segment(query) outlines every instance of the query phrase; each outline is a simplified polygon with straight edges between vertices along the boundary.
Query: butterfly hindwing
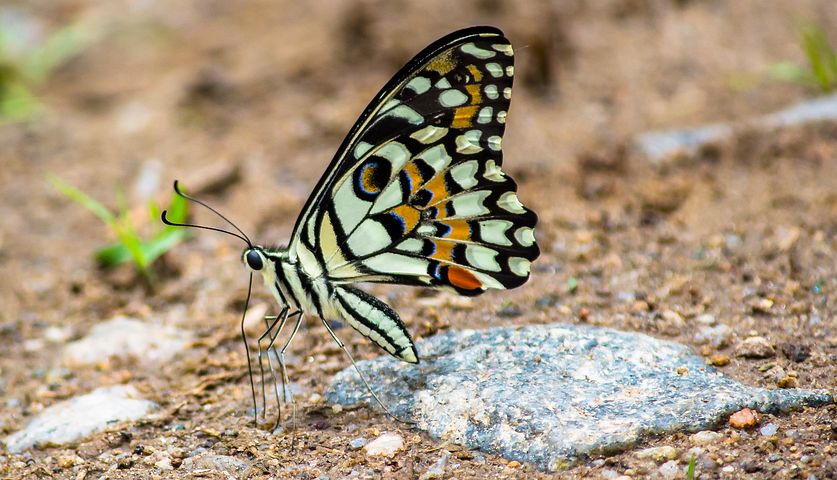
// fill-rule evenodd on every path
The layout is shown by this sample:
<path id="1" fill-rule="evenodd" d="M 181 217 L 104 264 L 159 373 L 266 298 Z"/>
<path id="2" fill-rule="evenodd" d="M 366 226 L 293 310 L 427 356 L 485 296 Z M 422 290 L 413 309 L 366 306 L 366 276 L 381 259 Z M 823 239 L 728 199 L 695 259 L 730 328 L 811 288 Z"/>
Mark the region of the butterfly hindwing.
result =
<path id="1" fill-rule="evenodd" d="M 430 46 L 408 63 L 382 90 L 355 125 L 297 221 L 291 251 L 311 275 L 325 275 L 331 283 L 380 282 L 453 288 L 461 294 L 476 295 L 490 288 L 513 288 L 525 282 L 529 274 L 529 264 L 539 253 L 532 234 L 537 218 L 517 200 L 515 182 L 501 170 L 502 158 L 501 142 L 510 100 L 513 75 L 513 52 L 510 44 L 498 29 L 478 27 L 453 33 Z"/>

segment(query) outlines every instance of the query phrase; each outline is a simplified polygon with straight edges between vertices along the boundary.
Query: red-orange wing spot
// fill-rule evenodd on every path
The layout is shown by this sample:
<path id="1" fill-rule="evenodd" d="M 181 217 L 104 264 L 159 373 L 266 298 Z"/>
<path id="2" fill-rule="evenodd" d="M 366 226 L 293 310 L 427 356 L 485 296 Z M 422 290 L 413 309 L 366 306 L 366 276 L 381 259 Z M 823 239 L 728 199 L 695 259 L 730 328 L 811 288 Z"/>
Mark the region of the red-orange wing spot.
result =
<path id="1" fill-rule="evenodd" d="M 464 290 L 474 290 L 481 289 L 483 285 L 477 277 L 467 270 L 460 267 L 452 266 L 448 270 L 448 279 L 452 285 L 453 285 Z"/>

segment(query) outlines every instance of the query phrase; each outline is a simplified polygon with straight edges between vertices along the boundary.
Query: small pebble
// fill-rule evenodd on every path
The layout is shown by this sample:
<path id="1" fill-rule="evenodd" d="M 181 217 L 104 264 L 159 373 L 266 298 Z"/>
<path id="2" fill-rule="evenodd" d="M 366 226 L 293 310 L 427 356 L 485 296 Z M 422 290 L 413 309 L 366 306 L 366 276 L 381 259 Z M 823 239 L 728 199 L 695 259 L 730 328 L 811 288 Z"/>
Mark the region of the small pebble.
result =
<path id="1" fill-rule="evenodd" d="M 759 336 L 755 336 L 746 339 L 739 343 L 735 348 L 735 352 L 736 356 L 748 358 L 769 358 L 775 356 L 775 349 L 766 338 Z"/>
<path id="2" fill-rule="evenodd" d="M 723 437 L 723 435 L 719 433 L 711 431 L 701 431 L 694 434 L 690 437 L 692 441 L 696 444 L 701 445 L 712 445 L 720 441 Z"/>
<path id="3" fill-rule="evenodd" d="M 728 365 L 730 362 L 730 357 L 724 354 L 714 354 L 709 357 L 707 364 L 718 367 L 722 367 Z"/>
<path id="4" fill-rule="evenodd" d="M 766 298 L 758 298 L 748 303 L 748 304 L 754 313 L 760 313 L 765 314 L 770 313 L 771 309 L 774 304 L 773 300 Z"/>
<path id="5" fill-rule="evenodd" d="M 695 318 L 696 323 L 703 325 L 710 326 L 714 326 L 717 322 L 715 316 L 710 314 L 701 314 Z"/>
<path id="6" fill-rule="evenodd" d="M 445 471 L 447 467 L 450 456 L 450 452 L 443 450 L 439 459 L 419 477 L 419 480 L 434 480 L 446 478 Z"/>
<path id="7" fill-rule="evenodd" d="M 746 408 L 732 414 L 729 419 L 729 423 L 733 428 L 744 429 L 752 427 L 758 424 L 759 420 L 758 413 L 750 409 Z"/>
<path id="8" fill-rule="evenodd" d="M 382 456 L 391 457 L 403 448 L 404 444 L 403 439 L 399 434 L 391 432 L 385 432 L 364 446 L 367 455 L 372 456 Z"/>
<path id="9" fill-rule="evenodd" d="M 673 460 L 678 458 L 678 450 L 671 446 L 662 446 L 658 447 L 653 447 L 640 450 L 635 454 L 638 459 L 651 459 L 659 463 L 668 460 Z"/>
<path id="10" fill-rule="evenodd" d="M 769 437 L 774 435 L 778 432 L 778 427 L 773 423 L 768 423 L 760 428 L 759 431 L 761 435 Z"/>
<path id="11" fill-rule="evenodd" d="M 780 388 L 796 388 L 798 385 L 798 381 L 796 378 L 789 376 L 785 376 L 778 381 L 777 384 Z"/>
<path id="12" fill-rule="evenodd" d="M 366 443 L 366 439 L 362 437 L 358 437 L 350 441 L 349 446 L 351 450 L 358 450 L 362 448 Z"/>
<path id="13" fill-rule="evenodd" d="M 731 328 L 723 323 L 715 326 L 701 326 L 698 330 L 695 336 L 695 342 L 699 344 L 707 344 L 711 345 L 715 348 L 722 348 L 730 344 L 732 338 L 733 332 Z"/>
<path id="14" fill-rule="evenodd" d="M 674 460 L 669 460 L 659 467 L 658 472 L 662 478 L 667 479 L 673 479 L 677 478 L 681 476 L 680 468 L 678 462 Z"/>

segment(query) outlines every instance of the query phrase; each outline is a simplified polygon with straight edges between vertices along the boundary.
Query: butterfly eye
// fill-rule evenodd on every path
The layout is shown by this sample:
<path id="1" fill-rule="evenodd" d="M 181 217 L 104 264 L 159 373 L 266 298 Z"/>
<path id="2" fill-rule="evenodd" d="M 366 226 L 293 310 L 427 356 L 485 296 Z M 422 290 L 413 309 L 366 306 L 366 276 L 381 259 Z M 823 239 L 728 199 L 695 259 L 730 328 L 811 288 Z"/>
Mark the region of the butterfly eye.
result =
<path id="1" fill-rule="evenodd" d="M 261 257 L 256 250 L 249 250 L 246 255 L 246 260 L 249 267 L 253 270 L 257 271 L 263 269 L 263 262 Z"/>

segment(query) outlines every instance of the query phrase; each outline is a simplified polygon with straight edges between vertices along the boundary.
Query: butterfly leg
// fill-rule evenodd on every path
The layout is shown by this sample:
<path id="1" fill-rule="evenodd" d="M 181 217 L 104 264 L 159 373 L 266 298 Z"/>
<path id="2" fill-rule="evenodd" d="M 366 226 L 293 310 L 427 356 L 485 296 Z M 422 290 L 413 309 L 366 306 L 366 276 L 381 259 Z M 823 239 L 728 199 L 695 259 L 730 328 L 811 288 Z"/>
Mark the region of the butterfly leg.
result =
<path id="1" fill-rule="evenodd" d="M 282 329 L 289 307 L 285 305 L 277 316 L 265 316 L 266 331 L 257 339 L 258 350 L 257 357 L 261 383 L 262 409 L 262 419 L 266 420 L 266 400 L 264 363 L 262 359 L 262 354 L 264 350 L 262 348 L 262 341 L 269 336 L 278 323 L 279 325 L 278 331 Z M 258 406 L 254 406 L 257 415 Z M 269 352 L 268 354 L 268 363 L 270 364 Z"/>
<path id="2" fill-rule="evenodd" d="M 288 388 L 290 383 L 287 371 L 285 359 L 285 352 L 288 347 L 300 328 L 303 318 L 302 311 L 298 310 L 288 315 L 288 318 L 295 316 L 297 317 L 294 327 L 291 333 L 280 350 L 278 356 L 281 370 L 282 388 L 283 399 L 287 402 L 289 397 L 292 410 L 292 421 L 295 431 L 296 421 L 296 404 L 292 393 L 289 392 Z"/>
<path id="3" fill-rule="evenodd" d="M 322 319 L 323 324 L 333 339 L 349 359 L 360 378 L 371 395 L 387 415 L 394 420 L 398 422 L 410 425 L 414 425 L 416 423 L 410 421 L 401 419 L 394 415 L 382 402 L 371 387 L 366 378 L 359 368 L 343 342 L 338 338 L 329 324 L 325 319 Z"/>
<path id="4" fill-rule="evenodd" d="M 283 329 L 288 318 L 289 307 L 285 306 L 282 310 L 279 316 L 265 316 L 266 331 L 259 339 L 259 355 L 261 355 L 262 349 L 261 341 L 270 333 L 269 342 L 265 350 L 267 351 L 267 360 L 273 383 L 273 388 L 277 406 L 277 418 L 276 423 L 277 425 L 281 417 L 281 403 L 279 395 L 278 384 L 276 373 L 271 360 L 271 351 L 277 359 L 278 355 L 274 347 L 275 340 Z M 261 356 L 259 356 L 260 364 L 260 369 L 262 385 L 263 417 L 266 421 L 266 409 L 267 411 L 265 392 L 265 382 L 263 368 L 262 370 Z M 278 318 L 278 326 L 275 326 Z M 268 323 L 271 319 L 273 323 Z"/>

